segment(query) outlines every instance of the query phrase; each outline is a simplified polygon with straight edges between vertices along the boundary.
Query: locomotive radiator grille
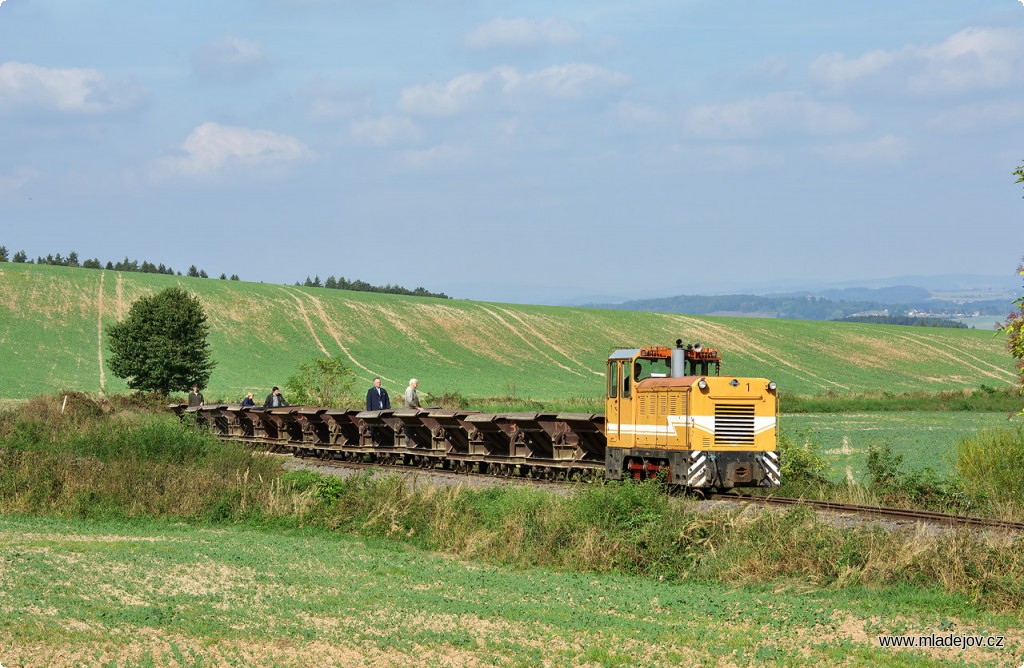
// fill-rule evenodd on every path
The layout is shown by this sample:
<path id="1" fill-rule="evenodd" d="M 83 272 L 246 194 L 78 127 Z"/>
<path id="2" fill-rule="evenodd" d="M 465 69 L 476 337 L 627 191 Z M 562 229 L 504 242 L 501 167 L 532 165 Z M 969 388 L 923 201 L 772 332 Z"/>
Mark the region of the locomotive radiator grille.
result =
<path id="1" fill-rule="evenodd" d="M 716 404 L 715 409 L 715 420 L 714 443 L 718 445 L 750 445 L 754 444 L 755 406 L 751 404 Z"/>

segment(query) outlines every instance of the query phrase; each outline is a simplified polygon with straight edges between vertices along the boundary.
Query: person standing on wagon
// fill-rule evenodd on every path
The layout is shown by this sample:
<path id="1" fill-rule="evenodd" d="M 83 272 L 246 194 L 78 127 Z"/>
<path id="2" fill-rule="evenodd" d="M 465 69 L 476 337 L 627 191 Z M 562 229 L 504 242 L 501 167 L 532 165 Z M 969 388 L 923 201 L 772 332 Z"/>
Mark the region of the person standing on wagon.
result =
<path id="1" fill-rule="evenodd" d="M 368 390 L 366 400 L 366 410 L 383 410 L 392 408 L 389 396 L 386 390 L 381 387 L 381 377 L 375 377 L 373 381 L 373 386 Z"/>
<path id="2" fill-rule="evenodd" d="M 415 408 L 419 409 L 421 406 L 417 390 L 418 384 L 418 379 L 413 378 L 409 381 L 409 385 L 405 391 L 405 404 L 406 408 Z"/>

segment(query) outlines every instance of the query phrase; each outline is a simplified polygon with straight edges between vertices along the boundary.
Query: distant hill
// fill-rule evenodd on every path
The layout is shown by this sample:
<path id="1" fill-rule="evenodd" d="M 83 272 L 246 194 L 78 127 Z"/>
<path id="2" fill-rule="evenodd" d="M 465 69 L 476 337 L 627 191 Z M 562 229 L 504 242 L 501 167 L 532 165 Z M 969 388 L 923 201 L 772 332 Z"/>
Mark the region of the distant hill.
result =
<path id="1" fill-rule="evenodd" d="M 544 399 L 604 394 L 604 363 L 610 348 L 673 343 L 677 338 L 721 349 L 726 373 L 772 378 L 784 392 L 801 393 L 934 390 L 950 388 L 1011 385 L 1016 377 L 1003 341 L 989 332 L 791 320 L 706 317 L 622 310 L 532 306 L 427 298 L 101 270 L 2 263 L 0 271 L 0 398 L 21 398 L 62 389 L 124 391 L 125 383 L 113 377 L 108 367 L 107 328 L 126 315 L 133 300 L 174 285 L 197 293 L 210 316 L 212 354 L 217 363 L 207 397 L 241 397 L 246 390 L 264 394 L 312 357 L 329 355 L 350 364 L 366 388 L 377 373 L 393 393 L 403 390 L 409 377 L 416 376 L 426 394 L 456 391 L 478 397 L 508 394 Z"/>
<path id="2" fill-rule="evenodd" d="M 698 315 L 726 315 L 761 318 L 768 317 L 804 320 L 835 320 L 858 314 L 885 312 L 889 315 L 956 319 L 960 316 L 987 315 L 1001 318 L 1012 310 L 1011 298 L 974 301 L 935 299 L 926 290 L 906 286 L 877 290 L 865 288 L 831 291 L 839 298 L 801 293 L 766 295 L 745 294 L 704 296 L 700 295 L 682 295 L 671 297 L 627 301 L 615 304 L 595 304 L 590 306 L 598 308 Z M 899 297 L 913 298 L 905 301 Z M 874 297 L 867 299 L 853 297 Z"/>

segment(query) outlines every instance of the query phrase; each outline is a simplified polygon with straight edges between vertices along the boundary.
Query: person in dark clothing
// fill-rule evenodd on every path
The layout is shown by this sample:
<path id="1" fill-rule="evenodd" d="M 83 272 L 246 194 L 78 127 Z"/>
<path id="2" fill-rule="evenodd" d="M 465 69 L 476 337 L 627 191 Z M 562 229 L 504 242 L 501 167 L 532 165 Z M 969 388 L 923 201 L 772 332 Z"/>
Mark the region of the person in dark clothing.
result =
<path id="1" fill-rule="evenodd" d="M 251 392 L 246 395 L 246 397 L 242 400 L 241 405 L 243 407 L 250 407 L 255 406 L 254 400 L 254 396 L 252 392 Z"/>
<path id="2" fill-rule="evenodd" d="M 188 397 L 188 407 L 199 407 L 204 405 L 205 401 L 203 395 L 199 391 L 198 385 L 194 384 L 192 387 L 192 391 Z"/>
<path id="3" fill-rule="evenodd" d="M 271 393 L 267 397 L 263 405 L 265 408 L 282 407 L 289 406 L 280 392 L 278 387 L 274 386 Z"/>
<path id="4" fill-rule="evenodd" d="M 389 396 L 386 390 L 381 387 L 381 377 L 376 377 L 373 381 L 373 387 L 368 390 L 366 400 L 366 410 L 382 410 L 391 408 L 391 404 Z"/>

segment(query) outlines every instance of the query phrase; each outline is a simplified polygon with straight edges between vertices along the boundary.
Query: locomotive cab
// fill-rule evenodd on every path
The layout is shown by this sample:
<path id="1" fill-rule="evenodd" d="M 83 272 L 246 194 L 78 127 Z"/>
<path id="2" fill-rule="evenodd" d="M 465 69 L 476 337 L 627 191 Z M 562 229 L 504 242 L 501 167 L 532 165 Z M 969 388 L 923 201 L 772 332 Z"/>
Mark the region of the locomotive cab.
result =
<path id="1" fill-rule="evenodd" d="M 672 483 L 695 488 L 730 488 L 740 486 L 776 486 L 780 484 L 777 447 L 778 407 L 776 384 L 764 378 L 743 378 L 721 375 L 721 358 L 718 351 L 697 344 L 685 346 L 678 340 L 674 349 L 662 346 L 614 350 L 608 358 L 606 385 L 606 476 L 614 480 L 627 476 L 639 479 L 663 475 Z"/>

